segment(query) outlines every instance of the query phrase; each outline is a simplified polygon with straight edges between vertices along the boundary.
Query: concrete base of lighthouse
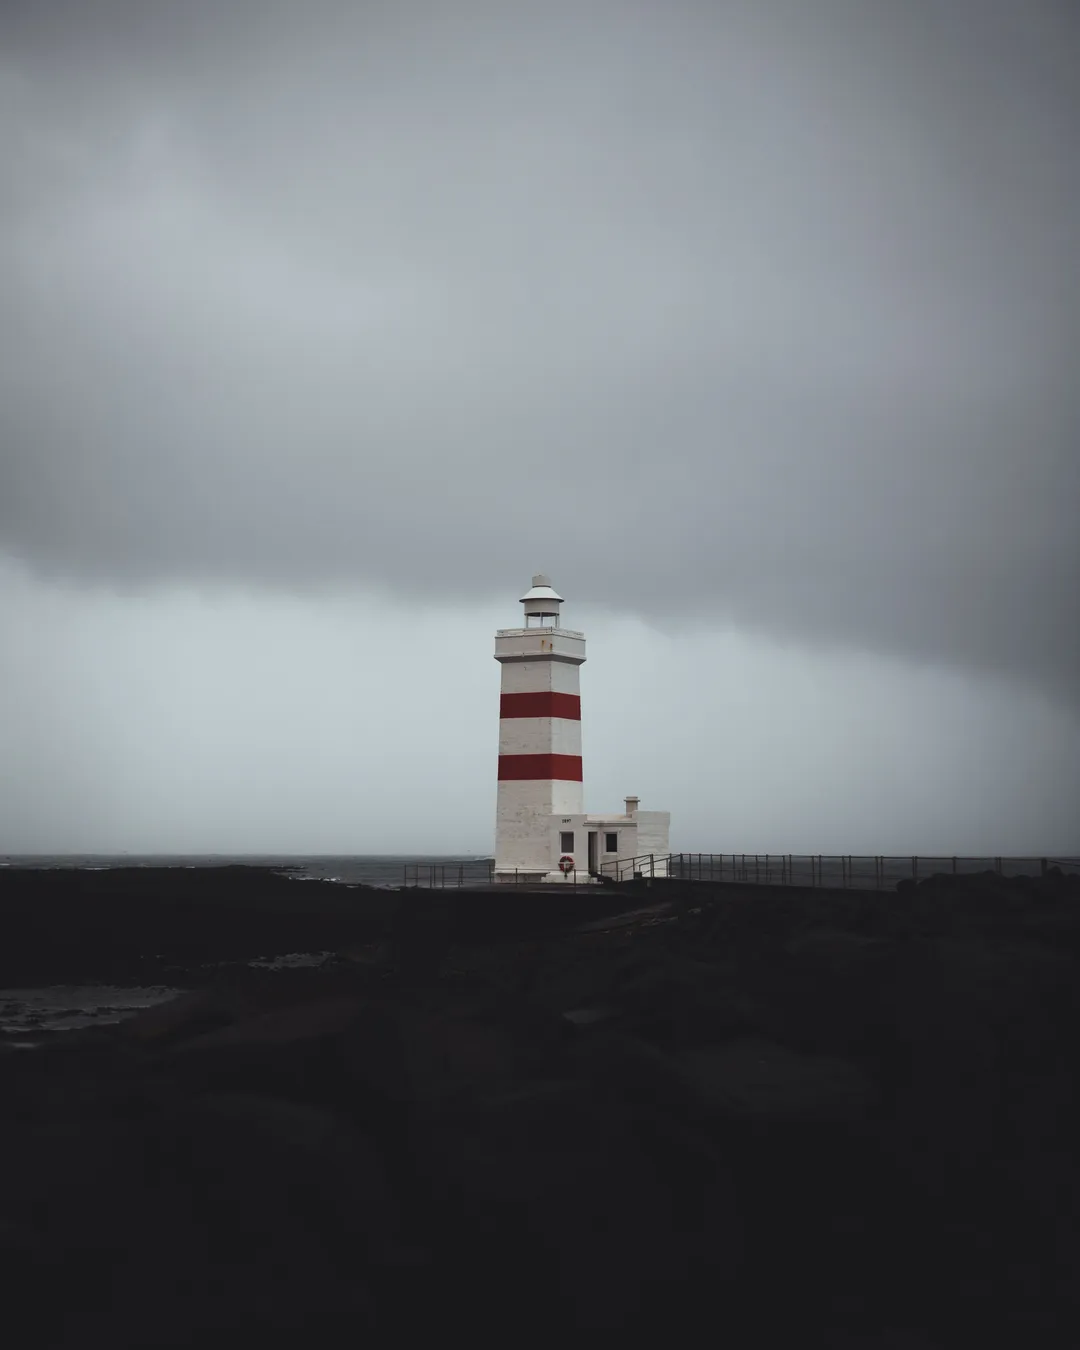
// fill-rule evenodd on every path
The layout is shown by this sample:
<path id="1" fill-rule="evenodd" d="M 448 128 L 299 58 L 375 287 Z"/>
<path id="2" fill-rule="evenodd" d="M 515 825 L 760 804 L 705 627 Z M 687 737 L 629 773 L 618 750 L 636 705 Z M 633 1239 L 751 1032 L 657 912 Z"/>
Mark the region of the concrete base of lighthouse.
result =
<path id="1" fill-rule="evenodd" d="M 611 814 L 572 813 L 539 817 L 532 827 L 539 830 L 537 848 L 550 859 L 549 867 L 515 867 L 509 860 L 497 859 L 494 874 L 495 883 L 598 885 L 601 875 L 627 881 L 636 871 L 659 877 L 666 875 L 669 844 L 670 814 L 666 812 L 640 811 L 637 798 L 627 798 L 625 813 Z M 567 874 L 558 869 L 558 861 L 563 855 L 573 858 L 575 865 Z"/>

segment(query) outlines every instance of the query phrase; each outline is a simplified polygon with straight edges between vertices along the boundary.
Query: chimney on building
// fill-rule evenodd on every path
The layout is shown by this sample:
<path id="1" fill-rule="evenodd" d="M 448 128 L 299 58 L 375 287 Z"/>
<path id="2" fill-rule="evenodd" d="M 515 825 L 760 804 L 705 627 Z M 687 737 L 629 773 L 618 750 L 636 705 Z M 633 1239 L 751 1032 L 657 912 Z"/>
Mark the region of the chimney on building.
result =
<path id="1" fill-rule="evenodd" d="M 640 799 L 636 796 L 629 796 L 625 798 L 626 812 L 627 816 L 634 816 L 638 808 Z"/>

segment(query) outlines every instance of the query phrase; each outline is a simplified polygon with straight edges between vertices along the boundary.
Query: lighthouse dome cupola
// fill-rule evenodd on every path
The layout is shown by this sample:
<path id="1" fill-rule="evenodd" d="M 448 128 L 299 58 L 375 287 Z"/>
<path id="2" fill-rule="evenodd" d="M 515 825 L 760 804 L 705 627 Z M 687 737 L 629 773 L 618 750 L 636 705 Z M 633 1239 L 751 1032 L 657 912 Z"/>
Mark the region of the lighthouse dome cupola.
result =
<path id="1" fill-rule="evenodd" d="M 538 626 L 559 627 L 559 614 L 562 598 L 551 586 L 550 578 L 543 574 L 537 574 L 532 577 L 532 587 L 520 598 L 524 608 L 525 627 Z"/>

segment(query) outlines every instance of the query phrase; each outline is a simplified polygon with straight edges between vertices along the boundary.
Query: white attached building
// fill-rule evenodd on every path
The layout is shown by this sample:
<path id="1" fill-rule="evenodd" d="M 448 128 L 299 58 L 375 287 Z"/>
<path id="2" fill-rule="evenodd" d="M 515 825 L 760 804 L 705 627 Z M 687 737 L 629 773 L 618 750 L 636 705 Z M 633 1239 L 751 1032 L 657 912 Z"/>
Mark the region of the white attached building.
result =
<path id="1" fill-rule="evenodd" d="M 639 810 L 637 797 L 627 797 L 625 813 L 590 815 L 584 811 L 579 670 L 585 659 L 585 635 L 560 627 L 561 599 L 546 576 L 538 575 L 522 599 L 525 626 L 497 631 L 495 657 L 502 669 L 495 869 L 496 881 L 588 881 L 599 873 L 603 864 L 623 863 L 628 873 L 631 859 L 652 856 L 656 875 L 663 875 L 669 850 L 670 813 Z"/>

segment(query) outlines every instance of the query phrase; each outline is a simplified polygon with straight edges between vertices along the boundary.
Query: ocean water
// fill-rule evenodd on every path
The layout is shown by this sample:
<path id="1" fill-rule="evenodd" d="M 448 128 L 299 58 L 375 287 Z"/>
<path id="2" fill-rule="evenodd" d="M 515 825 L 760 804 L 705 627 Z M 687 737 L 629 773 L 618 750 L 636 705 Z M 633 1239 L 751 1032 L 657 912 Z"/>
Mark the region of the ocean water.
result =
<path id="1" fill-rule="evenodd" d="M 122 853 L 118 854 L 95 854 L 33 855 L 0 854 L 0 867 L 68 868 L 89 870 L 122 867 L 192 867 L 243 865 L 280 869 L 298 880 L 326 880 L 349 884 L 359 883 L 386 888 L 395 888 L 404 885 L 461 885 L 476 884 L 489 879 L 491 859 L 472 855 L 352 855 L 290 854 L 218 854 L 146 855 Z"/>

